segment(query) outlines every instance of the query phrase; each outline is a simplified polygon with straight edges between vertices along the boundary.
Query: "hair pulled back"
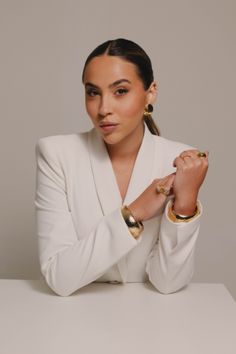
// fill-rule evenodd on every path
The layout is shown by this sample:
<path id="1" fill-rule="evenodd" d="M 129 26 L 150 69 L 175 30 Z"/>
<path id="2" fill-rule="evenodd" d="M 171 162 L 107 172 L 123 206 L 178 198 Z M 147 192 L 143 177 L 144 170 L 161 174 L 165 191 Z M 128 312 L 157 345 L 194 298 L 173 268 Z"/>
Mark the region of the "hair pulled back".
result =
<path id="1" fill-rule="evenodd" d="M 90 53 L 85 62 L 82 74 L 82 81 L 84 81 L 84 76 L 85 70 L 89 62 L 95 57 L 103 55 L 116 56 L 129 62 L 134 64 L 136 67 L 137 73 L 143 83 L 144 88 L 146 91 L 154 80 L 153 70 L 150 58 L 147 54 L 139 45 L 132 41 L 125 39 L 119 38 L 114 40 L 109 40 L 103 43 L 98 46 Z M 144 116 L 143 118 L 148 128 L 152 134 L 156 135 L 160 135 L 159 130 L 151 116 L 147 117 Z"/>

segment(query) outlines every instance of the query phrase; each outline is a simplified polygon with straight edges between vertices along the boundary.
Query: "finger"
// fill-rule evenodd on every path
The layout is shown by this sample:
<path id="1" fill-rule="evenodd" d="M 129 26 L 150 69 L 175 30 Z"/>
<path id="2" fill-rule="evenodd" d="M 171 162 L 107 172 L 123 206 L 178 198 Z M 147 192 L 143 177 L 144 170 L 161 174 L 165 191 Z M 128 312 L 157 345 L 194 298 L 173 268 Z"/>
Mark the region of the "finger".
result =
<path id="1" fill-rule="evenodd" d="M 170 186 L 172 185 L 176 175 L 175 171 L 174 173 L 172 173 L 166 176 L 161 182 L 161 184 L 165 185 L 166 186 Z"/>
<path id="2" fill-rule="evenodd" d="M 209 156 L 209 151 L 204 151 L 206 155 L 206 157 L 201 157 L 200 159 L 204 167 L 205 166 L 207 169 L 209 165 L 209 158 L 208 160 Z"/>
<path id="3" fill-rule="evenodd" d="M 192 156 L 183 156 L 185 157 L 181 157 L 186 164 L 189 165 L 193 164 L 196 159 L 197 161 L 197 158 L 193 158 Z"/>
<path id="4" fill-rule="evenodd" d="M 204 158 L 208 158 L 209 154 L 209 151 L 208 150 L 204 151 L 200 150 L 202 151 L 198 150 L 186 150 L 188 151 L 183 151 L 180 155 L 180 157 L 183 157 L 181 158 L 189 156 L 193 158 L 193 159 L 201 157 L 201 156 L 197 155 L 200 153 L 198 152 L 203 152 L 207 155 L 206 156 L 202 156 L 203 159 Z"/>
<path id="5" fill-rule="evenodd" d="M 204 151 L 198 151 L 197 157 L 196 159 L 192 159 L 192 161 L 193 161 L 199 165 L 204 164 L 202 165 L 208 164 L 208 160 L 209 152 L 208 150 Z M 202 153 L 206 155 L 204 156 L 205 155 L 201 156 L 200 153 L 202 154 Z"/>
<path id="6" fill-rule="evenodd" d="M 179 156 L 182 158 L 188 157 L 193 159 L 197 159 L 198 158 L 197 154 L 199 153 L 199 150 L 194 149 L 196 150 L 191 150 L 183 151 Z"/>
<path id="7" fill-rule="evenodd" d="M 172 186 L 176 176 L 176 173 L 171 173 L 173 174 L 169 175 L 169 177 L 166 183 L 168 187 L 169 186 Z"/>
<path id="8" fill-rule="evenodd" d="M 206 154 L 205 160 L 206 158 L 208 160 L 209 155 L 209 151 L 207 150 L 203 152 Z"/>
<path id="9" fill-rule="evenodd" d="M 166 182 L 164 186 L 167 190 L 171 193 L 173 189 L 174 179 L 175 179 L 175 175 L 173 176 L 171 176 Z"/>
<path id="10" fill-rule="evenodd" d="M 154 183 L 161 184 L 161 185 L 167 181 L 167 180 L 173 176 L 175 176 L 176 173 L 174 173 L 176 172 L 172 173 L 162 178 L 156 179 L 155 178 Z"/>
<path id="11" fill-rule="evenodd" d="M 159 185 L 155 186 L 159 188 L 164 188 L 164 189 L 167 193 L 167 195 L 166 195 L 161 192 L 157 190 L 159 194 L 163 194 L 165 196 L 170 195 L 172 190 L 173 185 L 175 177 L 175 173 L 174 173 L 170 175 L 169 174 L 168 179 L 163 180 L 157 184 Z"/>
<path id="12" fill-rule="evenodd" d="M 158 182 L 158 186 L 159 185 L 166 187 L 170 187 L 173 183 L 175 178 L 175 174 L 170 174 L 172 175 L 168 176 L 168 178 L 163 179 Z"/>
<path id="13" fill-rule="evenodd" d="M 190 167 L 203 165 L 208 164 L 208 158 L 209 152 L 207 151 L 203 152 L 207 155 L 205 156 L 200 156 L 198 155 L 200 151 L 198 150 L 190 150 L 186 151 L 183 151 L 180 155 L 180 156 L 184 161 L 186 163 L 186 167 Z"/>
<path id="14" fill-rule="evenodd" d="M 173 166 L 177 168 L 177 169 L 183 167 L 185 165 L 185 161 L 180 157 L 179 157 L 175 158 L 175 159 L 173 163 Z"/>
<path id="15" fill-rule="evenodd" d="M 185 156 L 181 159 L 183 160 L 186 167 L 192 167 L 199 162 L 197 157 L 195 158 L 191 156 Z"/>
<path id="16" fill-rule="evenodd" d="M 166 176 L 167 178 L 171 178 L 175 177 L 176 173 L 177 172 L 174 172 Z"/>

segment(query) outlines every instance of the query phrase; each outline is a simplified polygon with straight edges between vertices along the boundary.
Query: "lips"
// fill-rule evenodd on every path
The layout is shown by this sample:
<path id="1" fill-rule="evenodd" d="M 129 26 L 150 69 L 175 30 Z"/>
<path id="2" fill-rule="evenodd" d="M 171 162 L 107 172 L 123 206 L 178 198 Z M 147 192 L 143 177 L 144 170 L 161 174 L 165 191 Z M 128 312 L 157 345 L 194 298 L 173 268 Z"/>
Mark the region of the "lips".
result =
<path id="1" fill-rule="evenodd" d="M 100 125 L 100 130 L 104 133 L 111 133 L 116 130 L 118 125 L 119 125 L 118 123 L 110 122 L 101 122 Z"/>
<path id="2" fill-rule="evenodd" d="M 99 126 L 102 127 L 110 126 L 114 126 L 119 125 L 117 123 L 109 122 L 103 122 L 102 124 L 101 122 Z"/>

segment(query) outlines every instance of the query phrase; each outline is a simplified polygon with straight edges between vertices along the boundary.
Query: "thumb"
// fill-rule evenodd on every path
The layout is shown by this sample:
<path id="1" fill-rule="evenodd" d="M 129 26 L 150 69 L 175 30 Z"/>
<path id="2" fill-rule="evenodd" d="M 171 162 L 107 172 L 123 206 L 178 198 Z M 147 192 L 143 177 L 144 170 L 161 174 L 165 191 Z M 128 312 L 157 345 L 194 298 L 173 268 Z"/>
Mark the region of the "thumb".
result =
<path id="1" fill-rule="evenodd" d="M 170 190 L 172 188 L 176 174 L 177 173 L 173 173 L 169 175 L 168 174 L 168 178 L 165 184 L 165 187 Z"/>

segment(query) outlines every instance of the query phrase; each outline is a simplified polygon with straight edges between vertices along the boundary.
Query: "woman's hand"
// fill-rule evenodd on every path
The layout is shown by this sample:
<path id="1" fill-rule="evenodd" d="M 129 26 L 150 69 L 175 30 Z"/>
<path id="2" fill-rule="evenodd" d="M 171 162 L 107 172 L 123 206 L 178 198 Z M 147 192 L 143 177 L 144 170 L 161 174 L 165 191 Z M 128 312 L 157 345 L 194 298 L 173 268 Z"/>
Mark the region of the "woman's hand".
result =
<path id="1" fill-rule="evenodd" d="M 156 215 L 160 212 L 166 200 L 167 196 L 161 193 L 157 193 L 156 188 L 158 185 L 163 187 L 171 193 L 172 191 L 172 187 L 175 177 L 175 172 L 161 179 L 155 179 L 134 202 L 128 205 L 128 206 L 136 221 L 142 221 L 150 219 Z"/>
<path id="2" fill-rule="evenodd" d="M 174 202 L 174 210 L 176 214 L 190 215 L 194 214 L 195 209 L 198 195 L 199 189 L 205 178 L 208 168 L 208 158 L 209 152 L 206 151 L 206 157 L 200 157 L 196 154 L 200 151 L 196 150 L 188 150 L 183 152 L 173 161 L 173 166 L 177 168 L 176 173 L 175 179 L 173 185 L 173 191 L 175 199 Z"/>
<path id="3" fill-rule="evenodd" d="M 203 182 L 207 172 L 208 166 L 208 152 L 205 152 L 207 157 L 201 157 L 197 156 L 198 150 L 189 150 L 183 152 L 174 160 L 173 165 L 177 168 L 176 172 L 169 175 L 161 179 L 156 179 L 145 189 L 143 193 L 128 206 L 134 217 L 137 221 L 144 221 L 150 219 L 159 213 L 165 203 L 167 197 L 161 193 L 157 193 L 156 188 L 158 185 L 163 187 L 167 190 L 170 190 L 170 195 L 174 193 L 174 210 L 176 214 L 190 215 L 194 214 L 199 190 L 200 187 Z"/>

